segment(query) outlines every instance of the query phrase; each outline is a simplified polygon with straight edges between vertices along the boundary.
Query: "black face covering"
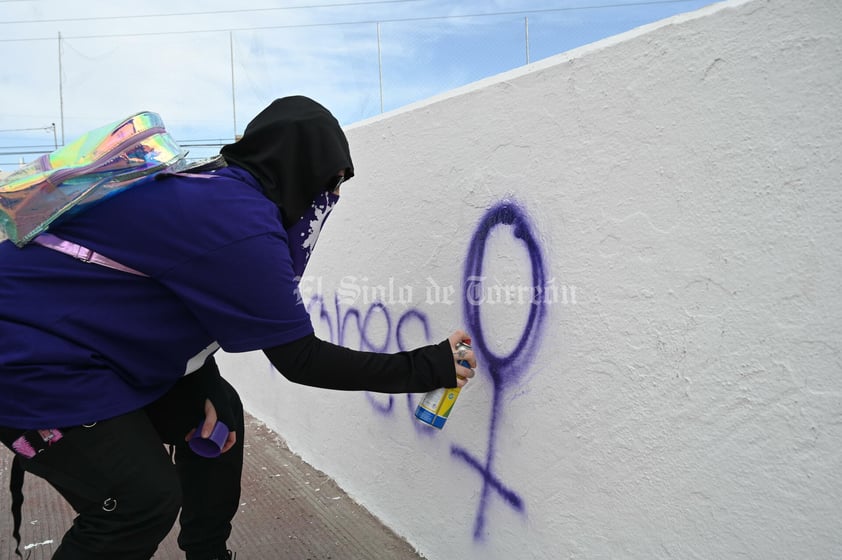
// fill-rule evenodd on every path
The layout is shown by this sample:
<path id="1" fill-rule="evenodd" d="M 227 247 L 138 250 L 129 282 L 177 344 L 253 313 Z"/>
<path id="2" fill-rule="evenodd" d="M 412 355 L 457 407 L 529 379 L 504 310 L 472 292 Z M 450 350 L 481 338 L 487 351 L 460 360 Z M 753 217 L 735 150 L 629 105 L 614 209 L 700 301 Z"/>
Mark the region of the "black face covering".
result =
<path id="1" fill-rule="evenodd" d="M 247 169 L 261 183 L 265 195 L 279 207 L 282 213 L 284 227 L 288 229 L 298 221 L 316 198 L 327 190 L 333 190 L 339 170 L 344 170 L 346 181 L 354 175 L 348 142 L 338 122 L 326 108 L 307 97 L 293 96 L 275 100 L 249 123 L 241 139 L 234 143 L 224 146 L 220 152 L 228 163 Z"/>

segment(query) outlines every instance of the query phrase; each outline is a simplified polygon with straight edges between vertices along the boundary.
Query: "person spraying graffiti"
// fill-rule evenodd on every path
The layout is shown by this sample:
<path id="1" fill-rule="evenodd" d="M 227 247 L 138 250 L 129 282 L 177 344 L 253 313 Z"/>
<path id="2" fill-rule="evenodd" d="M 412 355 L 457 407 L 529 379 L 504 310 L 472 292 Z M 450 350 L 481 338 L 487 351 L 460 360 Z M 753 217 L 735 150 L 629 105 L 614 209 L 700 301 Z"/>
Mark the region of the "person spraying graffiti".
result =
<path id="1" fill-rule="evenodd" d="M 89 250 L 139 274 L 73 259 L 54 246 L 0 244 L 0 440 L 16 453 L 15 461 L 25 470 L 48 480 L 79 514 L 55 553 L 54 559 L 150 559 L 181 511 L 179 543 L 189 560 L 234 558 L 226 543 L 238 505 L 243 457 L 243 410 L 237 391 L 221 377 L 212 355 L 221 348 L 229 352 L 263 351 L 275 368 L 293 382 L 332 390 L 363 390 L 387 393 L 421 393 L 443 387 L 463 387 L 473 375 L 477 360 L 470 351 L 459 356 L 469 367 L 456 363 L 456 346 L 469 335 L 460 329 L 438 344 L 390 354 L 352 350 L 317 339 L 297 285 L 325 219 L 339 200 L 340 185 L 355 176 L 347 140 L 333 114 L 312 99 L 298 96 L 275 100 L 249 123 L 241 139 L 220 150 L 225 165 L 203 173 L 170 174 L 115 196 L 49 229 L 64 245 Z M 187 443 L 197 430 L 207 438 L 219 421 L 227 427 L 218 458 L 207 458 L 193 452 Z M 174 463 L 161 443 L 174 446 Z"/>

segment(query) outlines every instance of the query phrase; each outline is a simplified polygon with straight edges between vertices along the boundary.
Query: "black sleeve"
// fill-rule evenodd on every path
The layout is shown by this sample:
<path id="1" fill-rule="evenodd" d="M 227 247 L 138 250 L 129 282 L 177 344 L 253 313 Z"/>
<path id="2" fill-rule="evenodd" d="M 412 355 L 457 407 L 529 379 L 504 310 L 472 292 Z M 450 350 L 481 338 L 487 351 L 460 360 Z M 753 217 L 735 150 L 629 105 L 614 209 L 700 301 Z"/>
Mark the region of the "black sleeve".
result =
<path id="1" fill-rule="evenodd" d="M 295 341 L 263 350 L 265 354 L 276 369 L 292 382 L 315 387 L 339 390 L 363 390 L 385 393 L 407 393 L 424 392 L 443 387 L 456 387 L 456 374 L 451 347 L 447 339 L 436 345 L 423 346 L 414 350 L 388 354 L 353 350 L 320 340 L 313 334 Z"/>

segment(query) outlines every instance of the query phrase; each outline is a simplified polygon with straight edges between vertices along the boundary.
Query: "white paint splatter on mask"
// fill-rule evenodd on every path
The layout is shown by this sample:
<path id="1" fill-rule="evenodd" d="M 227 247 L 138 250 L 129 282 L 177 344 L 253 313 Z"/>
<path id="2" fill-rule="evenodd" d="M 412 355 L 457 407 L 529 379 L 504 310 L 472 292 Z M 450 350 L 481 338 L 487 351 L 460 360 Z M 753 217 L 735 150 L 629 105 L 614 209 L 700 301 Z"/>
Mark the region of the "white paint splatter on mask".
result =
<path id="1" fill-rule="evenodd" d="M 321 231 L 328 216 L 335 206 L 339 199 L 339 195 L 326 191 L 315 199 L 309 208 L 297 223 L 290 227 L 287 232 L 289 248 L 293 263 L 293 269 L 296 276 L 302 276 L 308 261 L 314 249 Z"/>

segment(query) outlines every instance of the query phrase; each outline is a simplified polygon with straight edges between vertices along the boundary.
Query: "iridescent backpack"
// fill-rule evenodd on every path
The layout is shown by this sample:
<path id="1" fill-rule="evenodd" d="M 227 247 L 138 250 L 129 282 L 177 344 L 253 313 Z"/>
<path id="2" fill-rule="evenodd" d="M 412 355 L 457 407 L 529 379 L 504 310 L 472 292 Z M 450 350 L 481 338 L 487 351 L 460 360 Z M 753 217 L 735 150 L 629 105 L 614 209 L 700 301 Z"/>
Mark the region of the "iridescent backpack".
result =
<path id="1" fill-rule="evenodd" d="M 73 142 L 40 158 L 0 180 L 0 228 L 12 242 L 21 247 L 46 230 L 57 220 L 68 217 L 127 188 L 140 185 L 162 171 L 176 172 L 186 168 L 186 153 L 166 131 L 160 115 L 152 112 L 140 112 L 131 116 L 88 132 Z"/>

